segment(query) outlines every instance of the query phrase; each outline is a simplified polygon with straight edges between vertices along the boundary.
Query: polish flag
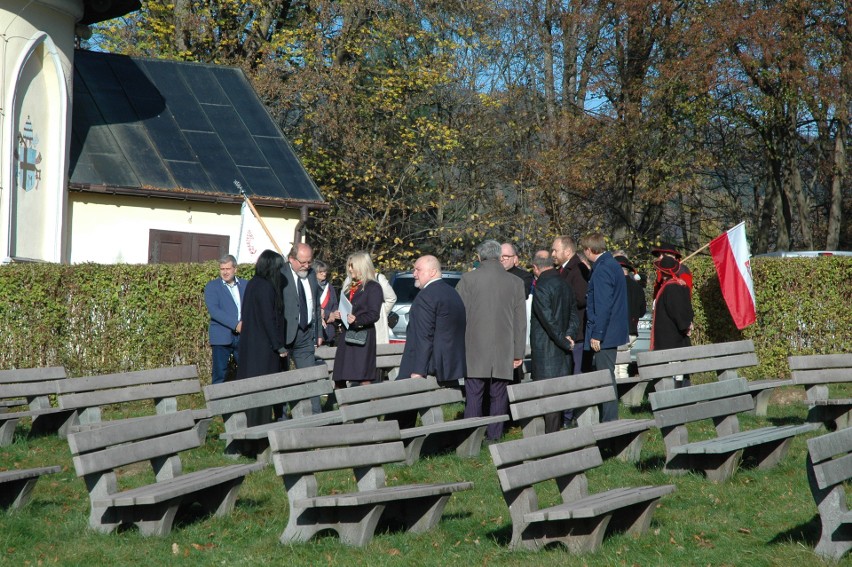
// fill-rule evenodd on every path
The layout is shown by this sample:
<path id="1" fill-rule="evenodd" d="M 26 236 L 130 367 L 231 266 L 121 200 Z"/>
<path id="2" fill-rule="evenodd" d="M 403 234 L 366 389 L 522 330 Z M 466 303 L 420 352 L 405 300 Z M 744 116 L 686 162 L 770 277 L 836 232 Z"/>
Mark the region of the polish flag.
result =
<path id="1" fill-rule="evenodd" d="M 709 247 L 717 272 L 722 293 L 735 324 L 741 330 L 756 321 L 755 296 L 750 266 L 750 254 L 746 236 L 745 223 L 742 222 L 710 242 Z"/>

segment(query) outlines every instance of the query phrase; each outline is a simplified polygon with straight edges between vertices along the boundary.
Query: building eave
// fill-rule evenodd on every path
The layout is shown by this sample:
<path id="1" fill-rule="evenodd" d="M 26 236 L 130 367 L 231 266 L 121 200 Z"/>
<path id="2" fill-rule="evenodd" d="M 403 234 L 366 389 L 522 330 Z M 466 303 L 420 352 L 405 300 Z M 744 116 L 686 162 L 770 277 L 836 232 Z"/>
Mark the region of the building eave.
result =
<path id="1" fill-rule="evenodd" d="M 166 190 L 150 187 L 128 187 L 88 184 L 69 183 L 69 191 L 99 194 L 152 198 L 159 198 L 211 203 L 240 204 L 243 200 L 243 196 L 220 193 L 205 193 L 192 190 Z M 253 205 L 260 206 L 287 209 L 300 209 L 304 207 L 318 210 L 327 209 L 331 206 L 327 202 L 321 201 L 287 199 L 250 195 Z"/>

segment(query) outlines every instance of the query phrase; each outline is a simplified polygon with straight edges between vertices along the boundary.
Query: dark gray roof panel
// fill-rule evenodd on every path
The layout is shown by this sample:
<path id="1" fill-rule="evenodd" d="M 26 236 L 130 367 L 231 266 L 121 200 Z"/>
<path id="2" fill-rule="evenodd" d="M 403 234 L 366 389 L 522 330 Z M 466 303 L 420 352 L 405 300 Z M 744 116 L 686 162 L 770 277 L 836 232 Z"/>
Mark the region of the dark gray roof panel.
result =
<path id="1" fill-rule="evenodd" d="M 238 195 L 233 180 L 238 180 L 250 196 L 322 202 L 322 197 L 285 138 L 264 107 L 241 70 L 230 67 L 138 58 L 78 50 L 75 54 L 75 74 L 70 179 L 75 184 Z"/>

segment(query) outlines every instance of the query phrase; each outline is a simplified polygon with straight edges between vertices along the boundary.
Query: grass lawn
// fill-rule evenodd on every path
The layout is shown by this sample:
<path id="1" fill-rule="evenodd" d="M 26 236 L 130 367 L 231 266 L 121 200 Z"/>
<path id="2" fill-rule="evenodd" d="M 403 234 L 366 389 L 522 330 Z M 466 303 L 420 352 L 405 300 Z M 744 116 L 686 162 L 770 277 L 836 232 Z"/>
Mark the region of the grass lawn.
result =
<path id="1" fill-rule="evenodd" d="M 427 534 L 379 533 L 363 550 L 342 546 L 335 537 L 322 537 L 306 544 L 282 545 L 277 541 L 286 524 L 288 508 L 284 487 L 271 466 L 246 478 L 233 514 L 224 518 L 190 516 L 179 518 L 172 533 L 166 538 L 143 538 L 133 531 L 103 536 L 88 529 L 89 500 L 83 480 L 75 476 L 66 441 L 53 437 L 26 439 L 24 424 L 13 446 L 0 448 L 0 470 L 60 464 L 62 472 L 41 478 L 27 507 L 0 519 L 0 564 L 5 565 L 347 565 L 442 565 L 664 565 L 749 565 L 809 566 L 824 564 L 812 551 L 819 534 L 818 516 L 805 476 L 805 437 L 796 438 L 787 457 L 773 471 L 739 470 L 729 482 L 716 485 L 695 474 L 671 477 L 661 472 L 664 450 L 659 430 L 651 430 L 638 464 L 608 461 L 588 474 L 592 492 L 622 486 L 674 483 L 678 491 L 662 499 L 649 532 L 638 538 L 620 535 L 605 540 L 599 553 L 575 557 L 557 546 L 538 553 L 508 551 L 511 521 L 486 447 L 476 459 L 466 460 L 450 455 L 422 459 L 412 467 L 389 466 L 388 484 L 411 482 L 474 481 L 475 489 L 453 495 L 437 528 Z M 182 455 L 185 471 L 234 462 L 224 458 L 220 421 L 213 421 L 206 446 Z M 743 428 L 804 421 L 806 410 L 799 397 L 781 394 L 775 397 L 784 404 L 771 404 L 768 418 L 743 417 Z M 127 467 L 120 481 L 130 484 L 147 478 L 141 467 Z M 541 490 L 541 506 L 556 502 L 555 485 Z M 621 417 L 651 417 L 647 405 L 637 412 L 621 407 Z M 347 484 L 349 479 L 333 475 L 326 482 Z M 519 429 L 513 427 L 507 437 L 520 437 Z M 852 565 L 852 556 L 847 555 L 842 564 Z M 461 408 L 448 408 L 449 416 Z"/>

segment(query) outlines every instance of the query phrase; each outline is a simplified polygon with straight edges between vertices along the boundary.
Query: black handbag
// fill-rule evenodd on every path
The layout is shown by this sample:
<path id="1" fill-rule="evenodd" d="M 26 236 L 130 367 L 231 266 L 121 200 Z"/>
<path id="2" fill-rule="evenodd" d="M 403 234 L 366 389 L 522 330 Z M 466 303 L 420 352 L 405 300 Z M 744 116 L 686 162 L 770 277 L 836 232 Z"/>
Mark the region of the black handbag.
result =
<path id="1" fill-rule="evenodd" d="M 368 338 L 368 329 L 354 330 L 348 329 L 345 334 L 345 343 L 350 345 L 357 346 L 365 346 L 367 342 Z"/>

